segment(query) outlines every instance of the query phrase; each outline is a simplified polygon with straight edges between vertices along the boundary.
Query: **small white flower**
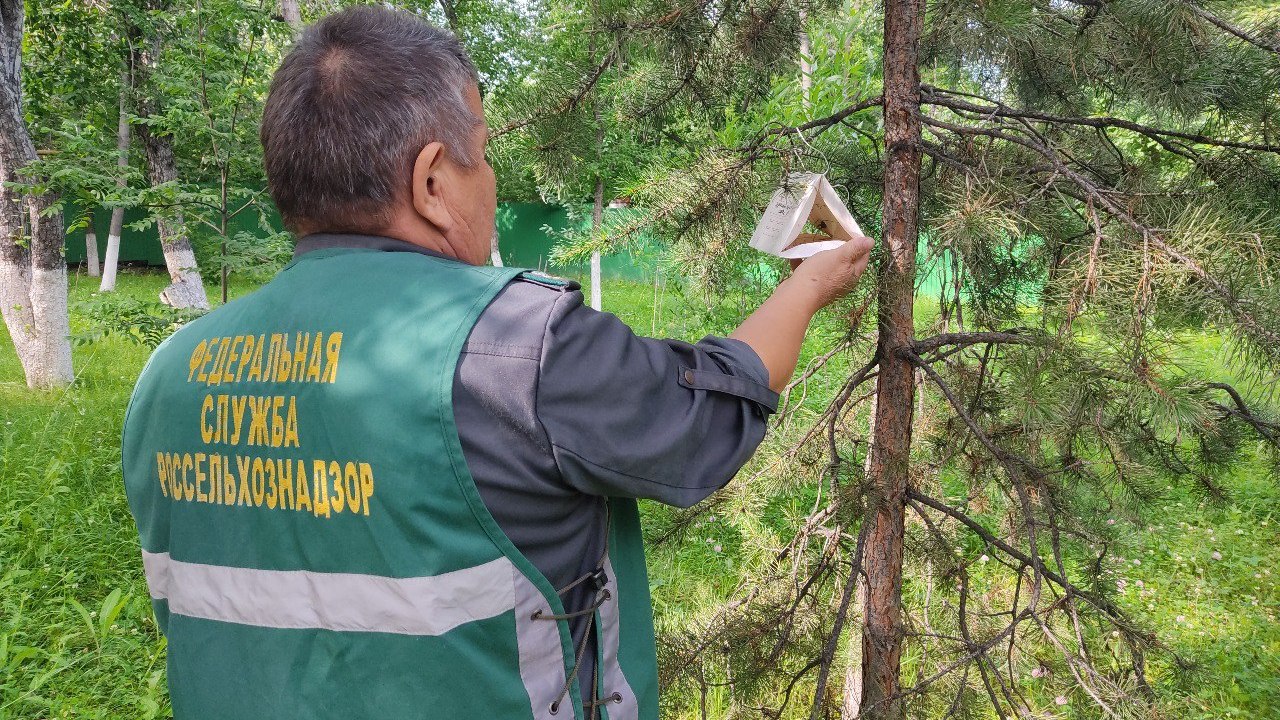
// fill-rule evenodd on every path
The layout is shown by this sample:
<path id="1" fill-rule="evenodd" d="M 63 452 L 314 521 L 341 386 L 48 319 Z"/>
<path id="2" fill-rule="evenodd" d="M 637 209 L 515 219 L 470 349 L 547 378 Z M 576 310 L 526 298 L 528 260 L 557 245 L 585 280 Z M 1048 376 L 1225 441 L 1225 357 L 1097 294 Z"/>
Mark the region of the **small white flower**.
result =
<path id="1" fill-rule="evenodd" d="M 1176 623 L 1184 623 L 1186 619 L 1184 615 L 1177 615 L 1175 619 Z"/>
<path id="2" fill-rule="evenodd" d="M 722 546 L 718 544 L 713 547 L 714 552 L 718 553 L 722 552 Z"/>
<path id="3" fill-rule="evenodd" d="M 1139 559 L 1133 559 L 1132 564 L 1133 562 L 1133 565 L 1137 566 L 1141 565 L 1141 560 Z"/>
<path id="4" fill-rule="evenodd" d="M 984 554 L 979 557 L 979 562 L 984 563 L 988 562 L 990 558 L 989 557 L 988 555 Z"/>
<path id="5" fill-rule="evenodd" d="M 1031 672 L 1032 677 L 1039 678 L 1044 676 L 1048 673 L 1044 668 L 1040 667 L 1035 667 Z"/>
<path id="6" fill-rule="evenodd" d="M 1068 704 L 1068 699 L 1064 696 L 1057 696 L 1055 699 L 1055 705 L 1062 706 Z"/>
<path id="7" fill-rule="evenodd" d="M 1223 555 L 1218 551 L 1215 550 L 1211 555 L 1211 558 L 1216 561 L 1221 560 Z"/>
<path id="8" fill-rule="evenodd" d="M 1107 520 L 1107 525 L 1112 526 L 1116 524 L 1116 520 L 1112 518 Z"/>

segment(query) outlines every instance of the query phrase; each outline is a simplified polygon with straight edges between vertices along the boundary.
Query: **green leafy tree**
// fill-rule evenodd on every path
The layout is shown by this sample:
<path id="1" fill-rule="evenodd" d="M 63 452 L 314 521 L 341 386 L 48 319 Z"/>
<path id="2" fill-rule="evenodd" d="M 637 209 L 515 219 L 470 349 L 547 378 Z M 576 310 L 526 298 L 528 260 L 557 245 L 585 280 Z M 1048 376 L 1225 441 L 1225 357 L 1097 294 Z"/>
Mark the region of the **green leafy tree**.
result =
<path id="1" fill-rule="evenodd" d="M 31 169 L 38 159 L 23 110 L 22 61 L 25 20 L 23 3 L 8 1 L 0 4 L 0 184 L 0 296 L 0 311 L 30 387 L 47 388 L 68 384 L 73 378 L 69 332 L 66 262 L 63 253 L 63 224 L 56 193 L 38 170 Z"/>

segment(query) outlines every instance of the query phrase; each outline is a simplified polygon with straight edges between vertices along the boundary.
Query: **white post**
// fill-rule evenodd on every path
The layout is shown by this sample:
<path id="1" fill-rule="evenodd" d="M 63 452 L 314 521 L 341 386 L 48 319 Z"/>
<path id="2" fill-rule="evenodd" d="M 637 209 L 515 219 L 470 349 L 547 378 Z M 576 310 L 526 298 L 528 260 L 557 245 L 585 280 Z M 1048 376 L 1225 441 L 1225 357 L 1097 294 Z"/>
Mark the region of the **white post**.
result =
<path id="1" fill-rule="evenodd" d="M 94 225 L 94 216 L 91 210 L 88 214 L 88 223 L 85 234 L 86 250 L 86 262 L 89 277 L 98 277 L 100 273 L 98 249 L 96 231 Z"/>
<path id="2" fill-rule="evenodd" d="M 591 302 L 591 307 L 596 310 L 600 310 L 602 305 L 601 272 L 601 253 L 597 250 L 592 252 L 590 268 Z M 602 223 L 604 186 L 603 178 L 598 176 L 595 189 L 595 198 L 593 210 L 593 237 L 598 238 Z"/>

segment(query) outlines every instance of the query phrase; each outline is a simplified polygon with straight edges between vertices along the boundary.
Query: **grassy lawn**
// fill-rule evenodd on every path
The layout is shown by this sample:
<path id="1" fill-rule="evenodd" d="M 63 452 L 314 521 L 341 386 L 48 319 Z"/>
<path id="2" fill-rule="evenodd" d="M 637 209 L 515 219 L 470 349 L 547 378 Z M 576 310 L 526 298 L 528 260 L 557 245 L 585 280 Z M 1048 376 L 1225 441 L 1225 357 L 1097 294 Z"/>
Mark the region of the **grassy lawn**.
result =
<path id="1" fill-rule="evenodd" d="M 128 395 L 150 350 L 113 335 L 75 347 L 76 384 L 69 389 L 45 393 L 28 392 L 7 336 L 0 328 L 0 718 L 145 718 L 169 716 L 164 680 L 164 641 L 153 624 L 133 526 L 125 501 L 119 467 L 121 422 Z M 1115 585 L 1118 601 L 1196 667 L 1176 672 L 1169 662 L 1152 656 L 1149 671 L 1158 696 L 1153 716 L 1172 718 L 1280 718 L 1280 570 L 1275 561 L 1280 542 L 1280 486 L 1260 461 L 1217 480 L 1228 490 L 1226 500 L 1214 501 L 1188 488 L 1170 485 L 1143 517 L 1115 517 L 1122 543 L 1102 580 Z M 815 489 L 809 470 L 776 465 L 777 457 L 809 426 L 857 358 L 839 356 L 791 400 L 797 411 L 771 431 L 761 451 L 732 486 L 712 500 L 717 506 L 676 539 L 658 543 L 683 515 L 677 511 L 646 504 L 647 530 L 655 545 L 649 561 L 659 628 L 672 631 L 729 597 L 748 561 L 813 507 Z M 727 334 L 755 302 L 749 294 L 719 298 L 713 303 L 666 285 L 611 283 L 605 287 L 605 305 L 641 333 L 695 341 L 706 334 Z M 1067 678 L 1027 679 L 1022 691 L 1045 700 L 1043 717 L 1097 717 L 1084 695 L 1070 695 L 1065 706 L 1052 703 Z M 123 272 L 119 293 L 152 301 L 167 280 L 160 274 Z M 92 331 L 85 309 L 97 283 L 80 275 L 72 278 L 73 334 Z M 815 326 L 801 364 L 827 349 L 840 332 L 839 318 L 829 317 Z M 1214 338 L 1189 334 L 1186 344 L 1189 362 L 1216 363 Z M 697 717 L 687 697 L 671 696 L 663 711 L 669 717 Z M 747 482 L 770 483 L 771 497 L 762 505 Z M 908 584 L 907 603 L 918 601 L 922 589 Z M 719 713 L 729 706 L 723 694 L 710 700 Z M 251 290 L 247 284 L 234 284 L 233 296 Z M 981 553 L 978 544 L 958 551 Z"/>

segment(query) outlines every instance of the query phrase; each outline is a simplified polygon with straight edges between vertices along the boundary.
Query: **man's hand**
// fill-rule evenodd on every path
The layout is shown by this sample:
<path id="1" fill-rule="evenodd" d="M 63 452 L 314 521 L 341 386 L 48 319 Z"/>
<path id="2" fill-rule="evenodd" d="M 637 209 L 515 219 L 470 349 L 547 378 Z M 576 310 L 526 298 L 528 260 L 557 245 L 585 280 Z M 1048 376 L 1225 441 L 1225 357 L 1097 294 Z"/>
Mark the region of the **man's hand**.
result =
<path id="1" fill-rule="evenodd" d="M 868 263 L 875 240 L 864 236 L 855 236 L 839 247 L 817 253 L 804 260 L 790 260 L 793 272 L 788 281 L 805 290 L 811 295 L 815 311 L 845 296 L 855 288 Z M 800 236 L 792 246 L 810 242 L 826 241 L 833 239 L 822 235 L 806 234 Z"/>
<path id="2" fill-rule="evenodd" d="M 794 371 L 805 332 L 812 317 L 818 310 L 851 292 L 866 268 L 874 241 L 866 237 L 858 236 L 850 239 L 840 247 L 818 253 L 802 261 L 792 261 L 793 272 L 756 311 L 743 322 L 731 337 L 745 342 L 754 349 L 769 372 L 771 389 L 781 391 L 790 379 Z M 832 239 L 822 235 L 801 235 L 797 242 L 809 242 Z"/>

